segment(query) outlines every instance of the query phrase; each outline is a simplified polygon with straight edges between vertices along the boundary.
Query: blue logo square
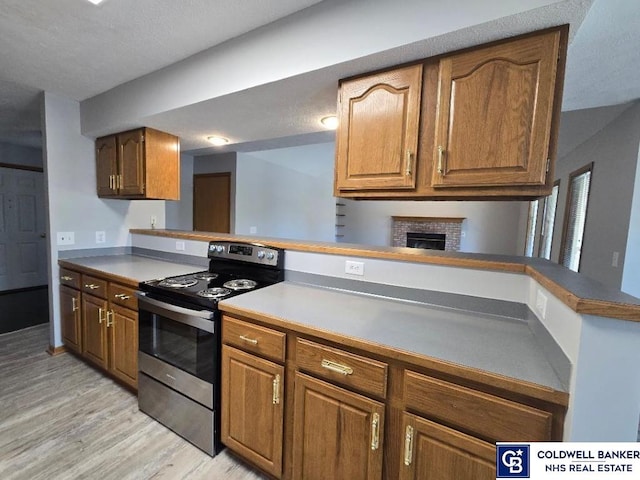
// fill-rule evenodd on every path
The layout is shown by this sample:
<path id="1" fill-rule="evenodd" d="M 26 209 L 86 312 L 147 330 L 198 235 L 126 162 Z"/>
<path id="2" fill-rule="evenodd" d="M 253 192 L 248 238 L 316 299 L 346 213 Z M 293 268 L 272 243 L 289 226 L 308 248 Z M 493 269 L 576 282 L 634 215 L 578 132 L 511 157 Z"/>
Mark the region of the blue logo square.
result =
<path id="1" fill-rule="evenodd" d="M 496 446 L 496 478 L 501 479 L 511 479 L 530 478 L 529 457 L 530 444 L 501 444 Z"/>

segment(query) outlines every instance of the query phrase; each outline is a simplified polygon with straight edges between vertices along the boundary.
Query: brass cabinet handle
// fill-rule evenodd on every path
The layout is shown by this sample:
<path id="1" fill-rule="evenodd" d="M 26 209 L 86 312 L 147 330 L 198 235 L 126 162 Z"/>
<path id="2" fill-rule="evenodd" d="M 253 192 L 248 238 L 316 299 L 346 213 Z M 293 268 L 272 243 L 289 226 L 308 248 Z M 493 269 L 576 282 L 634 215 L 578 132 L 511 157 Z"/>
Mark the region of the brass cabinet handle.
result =
<path id="1" fill-rule="evenodd" d="M 109 175 L 109 187 L 112 191 L 113 190 L 115 189 L 114 184 L 114 175 Z"/>
<path id="2" fill-rule="evenodd" d="M 74 296 L 74 298 L 72 298 L 72 310 L 73 312 L 77 311 L 79 307 L 78 306 L 77 300 Z"/>
<path id="3" fill-rule="evenodd" d="M 120 174 L 121 175 L 117 175 L 117 187 L 118 189 L 122 189 L 122 175 Z"/>
<path id="4" fill-rule="evenodd" d="M 98 285 L 92 284 L 85 284 L 85 287 L 90 289 L 93 290 L 100 288 Z"/>
<path id="5" fill-rule="evenodd" d="M 406 157 L 406 161 L 405 174 L 406 176 L 410 176 L 412 173 L 412 161 L 413 157 L 412 153 L 408 150 Z"/>
<path id="6" fill-rule="evenodd" d="M 412 426 L 408 425 L 406 428 L 405 436 L 404 461 L 404 466 L 410 466 L 412 462 L 413 438 L 414 434 L 414 430 Z"/>
<path id="7" fill-rule="evenodd" d="M 64 281 L 73 281 L 74 279 L 74 278 L 70 276 L 64 275 L 65 276 L 61 276 L 60 279 Z"/>
<path id="8" fill-rule="evenodd" d="M 124 300 L 127 300 L 131 298 L 130 296 L 122 293 L 118 294 L 114 294 L 114 297 L 117 298 Z"/>
<path id="9" fill-rule="evenodd" d="M 104 311 L 100 306 L 99 309 L 99 322 L 100 324 L 105 320 L 103 316 Z"/>
<path id="10" fill-rule="evenodd" d="M 379 447 L 379 425 L 380 419 L 378 413 L 374 413 L 371 425 L 371 450 L 377 450 Z"/>
<path id="11" fill-rule="evenodd" d="M 243 335 L 240 335 L 239 338 L 244 341 L 253 345 L 257 345 L 258 344 L 258 340 L 249 338 Z"/>
<path id="12" fill-rule="evenodd" d="M 106 312 L 106 319 L 107 327 L 111 327 L 114 323 L 113 318 L 114 314 L 113 310 L 110 310 Z"/>
<path id="13" fill-rule="evenodd" d="M 437 170 L 440 175 L 444 175 L 444 149 L 440 144 L 438 147 L 438 168 Z"/>
<path id="14" fill-rule="evenodd" d="M 323 359 L 321 363 L 322 367 L 331 371 L 344 375 L 349 375 L 353 374 L 353 369 L 350 367 L 334 362 L 329 360 Z"/>
<path id="15" fill-rule="evenodd" d="M 280 375 L 278 374 L 274 376 L 273 385 L 273 390 L 272 403 L 277 406 L 280 402 Z"/>

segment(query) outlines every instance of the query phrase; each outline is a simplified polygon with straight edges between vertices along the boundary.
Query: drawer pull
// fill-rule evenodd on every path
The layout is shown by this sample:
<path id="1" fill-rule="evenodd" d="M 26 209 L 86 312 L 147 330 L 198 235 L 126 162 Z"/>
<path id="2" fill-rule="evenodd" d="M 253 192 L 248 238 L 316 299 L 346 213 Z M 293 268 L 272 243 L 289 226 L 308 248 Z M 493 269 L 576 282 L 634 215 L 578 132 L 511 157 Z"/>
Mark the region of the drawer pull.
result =
<path id="1" fill-rule="evenodd" d="M 85 288 L 90 288 L 88 289 L 94 290 L 100 288 L 98 285 L 92 284 L 85 284 Z"/>
<path id="2" fill-rule="evenodd" d="M 72 310 L 73 312 L 77 311 L 79 307 L 78 308 L 78 303 L 76 297 L 72 298 Z"/>
<path id="3" fill-rule="evenodd" d="M 371 450 L 377 450 L 379 447 L 379 425 L 380 419 L 378 413 L 374 413 L 371 425 Z"/>
<path id="4" fill-rule="evenodd" d="M 412 426 L 408 425 L 406 428 L 405 439 L 404 466 L 410 466 L 412 462 L 413 439 L 414 435 L 414 430 Z"/>
<path id="5" fill-rule="evenodd" d="M 123 300 L 127 300 L 131 298 L 130 296 L 122 293 L 120 294 L 115 294 L 114 297 Z"/>
<path id="6" fill-rule="evenodd" d="M 281 375 L 277 374 L 274 379 L 273 382 L 273 390 L 272 403 L 277 406 L 280 402 L 280 376 Z"/>
<path id="7" fill-rule="evenodd" d="M 257 345 L 258 344 L 258 340 L 256 339 L 252 339 L 243 335 L 240 335 L 239 338 L 244 341 L 253 345 Z"/>
<path id="8" fill-rule="evenodd" d="M 334 362 L 329 360 L 323 359 L 321 363 L 322 367 L 331 371 L 338 373 L 342 375 L 349 375 L 353 374 L 353 369 L 350 367 Z"/>
<path id="9" fill-rule="evenodd" d="M 64 281 L 73 281 L 74 279 L 74 278 L 70 276 L 64 275 L 65 276 L 61 276 L 60 279 Z"/>

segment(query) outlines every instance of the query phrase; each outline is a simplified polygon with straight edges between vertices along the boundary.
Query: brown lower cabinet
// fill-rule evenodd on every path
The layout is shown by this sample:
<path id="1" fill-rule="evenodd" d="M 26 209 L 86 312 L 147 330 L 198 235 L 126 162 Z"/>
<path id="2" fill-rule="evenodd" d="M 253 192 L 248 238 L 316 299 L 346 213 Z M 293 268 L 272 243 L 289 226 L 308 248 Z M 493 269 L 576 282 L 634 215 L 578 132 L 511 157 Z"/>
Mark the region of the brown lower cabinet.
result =
<path id="1" fill-rule="evenodd" d="M 275 363 L 226 345 L 222 346 L 222 397 L 221 434 L 222 442 L 232 450 L 249 460 L 265 472 L 277 477 L 282 475 L 283 420 L 284 406 L 282 393 L 284 385 L 284 367 Z"/>
<path id="2" fill-rule="evenodd" d="M 233 316 L 222 314 L 222 442 L 230 449 L 272 477 L 287 480 L 381 480 L 487 480 L 495 478 L 495 441 L 560 441 L 569 395 L 515 380 L 499 379 L 493 375 L 418 356 L 404 354 L 376 344 L 358 343 L 324 330 L 316 335 L 293 318 L 289 324 L 279 318 L 272 323 L 267 315 L 235 312 Z"/>
<path id="3" fill-rule="evenodd" d="M 82 352 L 82 336 L 81 296 L 79 291 L 63 285 L 60 288 L 60 302 L 62 339 L 66 347 L 81 355 Z"/>
<path id="4" fill-rule="evenodd" d="M 60 268 L 60 294 L 62 339 L 66 348 L 78 354 L 129 387 L 137 389 L 138 320 L 137 301 L 134 288 L 137 283 L 132 279 L 130 287 L 110 281 L 109 278 L 92 275 L 66 268 Z"/>
<path id="5" fill-rule="evenodd" d="M 295 373 L 295 396 L 293 450 L 293 469 L 292 478 L 311 480 L 338 479 L 349 480 L 377 480 L 382 478 L 384 408 L 384 404 L 298 372 Z"/>
<path id="6" fill-rule="evenodd" d="M 494 480 L 496 475 L 495 460 L 495 446 L 491 444 L 417 416 L 404 412 L 403 419 L 403 431 L 405 435 L 403 445 L 403 461 L 400 472 L 399 480 L 424 480 L 445 479 Z"/>
<path id="7" fill-rule="evenodd" d="M 108 310 L 107 301 L 89 294 L 83 293 L 82 299 L 83 339 L 83 347 L 82 352 L 83 356 L 101 368 L 106 369 L 108 365 L 107 360 L 108 350 L 107 337 L 106 314 Z"/>

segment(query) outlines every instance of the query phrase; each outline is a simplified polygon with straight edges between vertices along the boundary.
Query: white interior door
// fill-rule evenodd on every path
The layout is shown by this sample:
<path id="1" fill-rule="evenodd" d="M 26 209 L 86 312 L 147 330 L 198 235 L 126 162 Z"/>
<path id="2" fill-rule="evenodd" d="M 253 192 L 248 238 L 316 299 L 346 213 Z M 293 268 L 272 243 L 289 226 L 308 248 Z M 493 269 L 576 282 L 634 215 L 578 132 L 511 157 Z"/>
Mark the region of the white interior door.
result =
<path id="1" fill-rule="evenodd" d="M 0 167 L 0 291 L 31 287 L 47 284 L 45 227 L 44 176 L 42 172 Z"/>

